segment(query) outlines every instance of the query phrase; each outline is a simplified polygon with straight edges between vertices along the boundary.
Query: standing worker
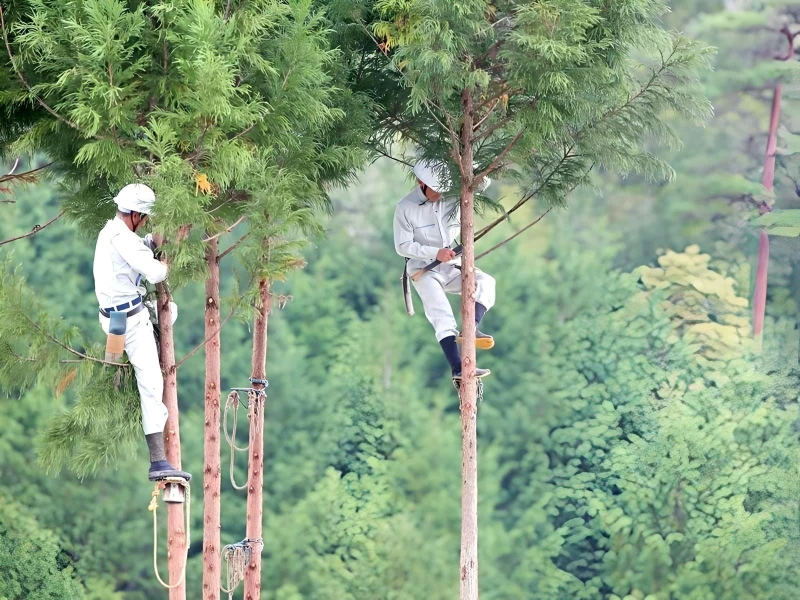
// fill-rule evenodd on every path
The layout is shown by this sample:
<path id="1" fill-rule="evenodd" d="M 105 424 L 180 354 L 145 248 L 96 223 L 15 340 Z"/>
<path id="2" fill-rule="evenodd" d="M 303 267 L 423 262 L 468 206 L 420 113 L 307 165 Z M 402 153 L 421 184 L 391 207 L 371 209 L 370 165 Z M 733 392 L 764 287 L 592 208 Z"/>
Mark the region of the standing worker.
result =
<path id="1" fill-rule="evenodd" d="M 397 204 L 394 217 L 394 240 L 396 252 L 406 258 L 406 275 L 410 276 L 436 260 L 442 262 L 413 282 L 423 304 L 426 317 L 434 328 L 436 337 L 450 365 L 454 380 L 460 380 L 462 367 L 458 344 L 462 341 L 453 312 L 446 294 L 461 294 L 460 257 L 449 247 L 460 233 L 460 207 L 458 199 L 442 198 L 450 186 L 448 169 L 444 164 L 421 160 L 413 167 L 418 185 Z M 475 318 L 477 327 L 485 314 L 495 303 L 495 279 L 475 268 L 476 288 Z M 495 345 L 492 336 L 476 331 L 476 348 L 489 349 Z M 476 368 L 476 375 L 480 378 L 490 374 L 490 370 Z"/>
<path id="2" fill-rule="evenodd" d="M 118 208 L 115 218 L 107 222 L 98 237 L 93 267 L 96 295 L 100 306 L 99 319 L 104 332 L 124 336 L 124 350 L 134 368 L 140 397 L 143 428 L 150 455 L 149 477 L 151 481 L 171 477 L 190 479 L 191 475 L 175 468 L 166 460 L 163 432 L 169 413 L 163 402 L 163 380 L 152 323 L 143 301 L 146 290 L 140 286 L 142 277 L 154 284 L 165 281 L 168 270 L 167 265 L 155 258 L 153 251 L 156 247 L 151 234 L 141 239 L 136 233 L 146 223 L 155 203 L 155 195 L 152 189 L 142 184 L 131 184 L 124 187 L 113 200 Z M 177 318 L 177 306 L 170 302 L 172 322 Z"/>

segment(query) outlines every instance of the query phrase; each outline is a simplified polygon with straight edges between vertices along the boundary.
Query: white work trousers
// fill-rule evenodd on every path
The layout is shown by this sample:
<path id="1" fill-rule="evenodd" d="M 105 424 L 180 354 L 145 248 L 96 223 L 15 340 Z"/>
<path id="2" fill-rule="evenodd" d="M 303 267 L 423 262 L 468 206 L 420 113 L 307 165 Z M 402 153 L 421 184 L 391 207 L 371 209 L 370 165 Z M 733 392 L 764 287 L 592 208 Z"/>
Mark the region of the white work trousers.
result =
<path id="1" fill-rule="evenodd" d="M 456 336 L 458 332 L 456 320 L 446 294 L 461 294 L 461 272 L 452 265 L 446 264 L 428 272 L 413 284 L 423 304 L 425 314 L 428 320 L 434 328 L 437 342 L 449 336 Z M 489 309 L 495 304 L 495 279 L 476 268 L 476 301 Z"/>
<path id="2" fill-rule="evenodd" d="M 142 413 L 142 424 L 145 435 L 163 432 L 168 416 L 167 408 L 163 403 L 163 378 L 156 344 L 148 310 L 145 309 L 127 320 L 124 350 L 134 369 L 140 396 L 140 402 Z M 101 315 L 99 317 L 102 329 L 107 334 L 109 329 L 110 319 Z M 177 308 L 170 305 L 173 323 L 177 315 Z"/>

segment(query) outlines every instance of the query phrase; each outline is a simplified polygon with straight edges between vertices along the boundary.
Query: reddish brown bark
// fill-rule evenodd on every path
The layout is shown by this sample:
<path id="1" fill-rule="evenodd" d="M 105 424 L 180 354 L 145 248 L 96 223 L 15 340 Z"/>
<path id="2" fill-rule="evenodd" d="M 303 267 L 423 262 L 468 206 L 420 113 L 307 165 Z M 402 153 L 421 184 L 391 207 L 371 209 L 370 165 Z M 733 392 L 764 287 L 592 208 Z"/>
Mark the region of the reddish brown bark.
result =
<path id="1" fill-rule="evenodd" d="M 769 237 L 766 231 L 762 229 L 759 240 L 758 261 L 753 301 L 753 331 L 754 337 L 759 338 L 762 334 L 765 315 L 769 259 Z M 765 154 L 764 168 L 762 178 L 762 184 L 766 190 L 772 190 L 774 183 L 775 166 L 777 142 L 777 133 L 779 128 L 782 93 L 782 84 L 778 83 L 774 88 L 768 138 Z M 765 205 L 761 213 L 769 212 L 770 208 Z"/>
<path id="2" fill-rule="evenodd" d="M 248 489 L 246 528 L 246 537 L 251 540 L 261 540 L 263 524 L 263 459 L 264 437 L 264 396 L 261 395 L 256 406 L 257 410 L 250 421 L 250 439 Z M 252 374 L 253 380 L 264 380 L 266 376 L 267 332 L 268 319 L 271 306 L 268 280 L 264 279 L 259 282 L 260 310 L 255 322 L 253 338 Z M 256 544 L 253 549 L 252 560 L 245 573 L 244 588 L 244 600 L 259 600 L 261 592 L 261 544 Z M 252 387 L 263 390 L 263 385 L 254 383 Z"/>
<path id="3" fill-rule="evenodd" d="M 766 230 L 762 229 L 759 240 L 758 261 L 753 301 L 753 332 L 756 339 L 760 338 L 762 334 L 765 315 L 767 290 L 769 257 L 769 238 Z M 762 177 L 762 184 L 766 190 L 772 191 L 774 182 L 778 129 L 780 121 L 782 93 L 783 85 L 779 81 L 774 88 L 764 166 Z M 792 32 L 787 25 L 780 32 L 787 37 L 788 45 L 787 53 L 778 59 L 785 61 L 794 59 L 795 53 L 795 40 L 798 34 Z M 762 208 L 762 214 L 772 210 L 765 204 Z"/>
<path id="4" fill-rule="evenodd" d="M 220 505 L 221 487 L 221 448 L 220 433 L 221 373 L 220 295 L 220 270 L 218 256 L 218 242 L 215 238 L 206 243 L 206 260 L 209 270 L 205 286 L 206 297 L 205 310 L 205 338 L 207 342 L 205 348 L 205 407 L 203 497 L 204 517 L 203 542 L 203 600 L 218 600 L 220 587 L 221 543 L 221 509 Z"/>
<path id="5" fill-rule="evenodd" d="M 477 600 L 479 596 L 478 581 L 478 526 L 477 435 L 476 424 L 477 408 L 476 351 L 475 338 L 476 332 L 475 313 L 476 286 L 474 252 L 474 189 L 472 136 L 473 126 L 473 99 L 470 91 L 466 89 L 462 95 L 462 105 L 464 117 L 461 134 L 460 168 L 462 177 L 462 186 L 460 196 L 461 211 L 462 265 L 462 378 L 459 389 L 462 430 L 462 516 L 460 566 L 460 600 Z"/>
<path id="6" fill-rule="evenodd" d="M 160 332 L 160 360 L 164 378 L 164 387 L 163 400 L 169 414 L 164 433 L 165 448 L 168 461 L 177 469 L 181 469 L 181 458 L 177 385 L 177 371 L 175 365 L 175 355 L 173 329 L 169 304 L 171 300 L 171 295 L 166 285 L 158 284 L 158 320 Z M 183 570 L 187 555 L 184 510 L 184 504 L 167 503 L 167 514 L 168 541 L 167 550 L 169 578 L 168 584 L 177 583 L 183 575 Z M 169 600 L 186 600 L 185 580 L 181 584 L 169 590 Z"/>

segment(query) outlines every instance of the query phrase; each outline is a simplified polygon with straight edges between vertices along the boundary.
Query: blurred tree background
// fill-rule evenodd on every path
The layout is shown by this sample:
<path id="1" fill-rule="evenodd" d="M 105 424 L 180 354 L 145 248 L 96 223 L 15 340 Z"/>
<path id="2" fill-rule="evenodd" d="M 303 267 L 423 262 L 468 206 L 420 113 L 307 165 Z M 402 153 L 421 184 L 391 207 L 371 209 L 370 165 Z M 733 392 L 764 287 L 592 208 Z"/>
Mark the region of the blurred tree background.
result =
<path id="1" fill-rule="evenodd" d="M 752 347 L 750 316 L 758 230 L 753 224 L 762 200 L 782 209 L 800 208 L 800 161 L 792 146 L 800 128 L 797 62 L 773 60 L 787 49 L 781 23 L 800 30 L 800 2 L 676 0 L 668 24 L 719 48 L 715 71 L 705 81 L 716 115 L 705 129 L 682 129 L 684 148 L 669 159 L 677 174 L 666 186 L 596 174 L 596 189 L 576 192 L 568 210 L 553 212 L 529 232 L 479 264 L 498 281 L 498 302 L 484 322 L 498 343 L 481 361 L 493 370 L 479 414 L 480 461 L 481 589 L 487 600 L 576 598 L 681 599 L 797 598 L 798 584 L 798 338 L 797 307 L 800 300 L 800 239 L 774 237 L 763 349 Z M 306 258 L 307 267 L 274 289 L 288 300 L 270 319 L 267 402 L 264 583 L 268 596 L 277 600 L 450 599 L 457 595 L 460 439 L 457 399 L 418 298 L 412 319 L 404 313 L 399 280 L 403 262 L 392 250 L 391 219 L 395 204 L 412 184 L 404 166 L 382 158 L 345 189 L 333 190 L 334 211 Z M 22 395 L 6 388 L 0 397 L 0 599 L 150 600 L 165 595 L 152 574 L 150 488 L 142 479 L 146 450 L 81 482 L 68 473 L 50 477 L 37 465 L 37 435 L 75 399 L 44 383 Z M 17 266 L 48 311 L 101 343 L 91 272 L 94 241 L 60 220 L 32 237 L 1 247 L 4 264 Z M 63 192 L 56 182 L 43 181 L 0 196 L 0 241 L 25 233 L 56 216 Z M 183 464 L 199 473 L 203 451 L 203 356 L 199 352 L 180 368 Z M 230 321 L 223 330 L 223 388 L 246 385 L 250 370 L 251 337 L 247 323 Z M 767 136 L 772 87 L 777 76 L 786 82 L 774 197 L 765 197 L 759 182 Z M 203 340 L 203 291 L 199 283 L 182 289 L 175 298 L 182 310 L 175 331 L 178 358 Z M 223 544 L 244 538 L 245 498 L 223 481 Z M 195 539 L 190 550 L 187 597 L 200 598 L 202 541 Z M 522 212 L 484 241 L 486 249 L 532 219 L 541 206 Z M 516 191 L 499 181 L 488 192 L 495 200 Z M 193 530 L 202 529 L 201 493 L 193 505 Z M 223 270 L 223 293 L 235 293 L 234 274 Z M 236 463 L 236 481 L 245 479 L 245 464 Z"/>

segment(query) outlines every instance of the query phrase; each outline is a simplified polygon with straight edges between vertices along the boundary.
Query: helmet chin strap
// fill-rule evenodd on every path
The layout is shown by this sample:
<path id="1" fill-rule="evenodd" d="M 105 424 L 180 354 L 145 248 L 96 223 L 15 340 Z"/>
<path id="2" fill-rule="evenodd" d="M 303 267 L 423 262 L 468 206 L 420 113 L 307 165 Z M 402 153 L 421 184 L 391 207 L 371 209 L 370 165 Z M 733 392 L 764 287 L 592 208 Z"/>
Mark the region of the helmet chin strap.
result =
<path id="1" fill-rule="evenodd" d="M 142 223 L 144 219 L 141 215 L 141 213 L 134 211 L 132 211 L 131 216 L 131 224 L 133 228 L 132 230 L 135 234 Z M 134 224 L 133 217 L 134 214 L 137 214 L 139 217 L 138 223 Z"/>

